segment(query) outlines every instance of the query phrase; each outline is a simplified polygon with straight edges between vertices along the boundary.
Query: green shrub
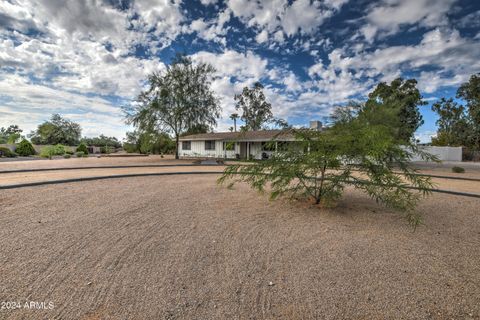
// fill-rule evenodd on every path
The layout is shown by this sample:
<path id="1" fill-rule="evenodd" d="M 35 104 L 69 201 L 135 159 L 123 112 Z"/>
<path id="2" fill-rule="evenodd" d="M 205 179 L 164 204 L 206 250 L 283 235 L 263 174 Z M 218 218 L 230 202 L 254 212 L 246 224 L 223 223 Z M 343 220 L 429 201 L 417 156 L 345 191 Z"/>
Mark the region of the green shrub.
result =
<path id="1" fill-rule="evenodd" d="M 71 156 L 72 155 L 74 155 L 74 152 L 70 150 L 66 150 L 65 153 Z"/>
<path id="2" fill-rule="evenodd" d="M 76 156 L 80 158 L 85 156 L 85 153 L 81 151 L 77 151 L 79 152 L 76 152 Z"/>
<path id="3" fill-rule="evenodd" d="M 67 159 L 71 158 L 71 155 L 70 154 L 66 154 L 63 156 L 66 160 Z"/>
<path id="4" fill-rule="evenodd" d="M 78 157 L 78 152 L 83 152 L 83 153 L 88 155 L 88 150 L 87 146 L 83 143 L 82 143 L 77 147 L 76 152 L 77 150 L 77 155 Z"/>
<path id="5" fill-rule="evenodd" d="M 37 154 L 33 146 L 28 140 L 24 139 L 18 144 L 17 144 L 15 152 L 19 155 L 22 156 L 29 156 Z"/>
<path id="6" fill-rule="evenodd" d="M 40 153 L 40 157 L 52 159 L 52 158 L 55 154 L 55 147 L 53 146 L 47 146 L 43 148 L 42 149 Z"/>
<path id="7" fill-rule="evenodd" d="M 64 155 L 66 153 L 65 146 L 61 145 L 62 144 L 58 144 L 53 147 L 54 149 L 54 154 L 57 155 Z"/>
<path id="8" fill-rule="evenodd" d="M 42 149 L 40 153 L 40 156 L 46 158 L 52 159 L 52 157 L 57 155 L 59 156 L 63 156 L 65 153 L 65 148 L 63 145 L 59 144 L 58 144 L 54 146 L 47 146 Z"/>
<path id="9" fill-rule="evenodd" d="M 9 148 L 5 147 L 0 147 L 0 157 L 5 157 L 12 158 L 17 156 L 17 154 L 16 153 L 11 151 Z"/>
<path id="10" fill-rule="evenodd" d="M 452 172 L 457 173 L 464 173 L 465 171 L 466 170 L 462 167 L 461 167 L 456 166 L 452 167 Z"/>

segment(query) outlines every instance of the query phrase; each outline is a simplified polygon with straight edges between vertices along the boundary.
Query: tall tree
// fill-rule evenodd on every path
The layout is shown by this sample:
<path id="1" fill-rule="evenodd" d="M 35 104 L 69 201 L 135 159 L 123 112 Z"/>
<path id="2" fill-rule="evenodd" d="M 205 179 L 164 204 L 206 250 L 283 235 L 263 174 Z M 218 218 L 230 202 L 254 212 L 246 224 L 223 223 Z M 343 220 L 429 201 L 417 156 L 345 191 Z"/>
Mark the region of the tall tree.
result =
<path id="1" fill-rule="evenodd" d="M 234 121 L 233 131 L 236 132 L 237 130 L 237 120 L 239 117 L 240 116 L 236 113 L 234 113 L 230 115 L 230 119 Z"/>
<path id="2" fill-rule="evenodd" d="M 373 110 L 381 108 L 391 109 L 389 112 L 396 114 L 397 118 L 389 118 L 394 120 L 392 129 L 396 130 L 395 137 L 401 142 L 406 143 L 413 138 L 416 130 L 424 123 L 418 107 L 427 104 L 417 88 L 417 81 L 414 79 L 405 80 L 401 78 L 397 78 L 388 84 L 382 82 L 377 86 L 373 92 L 369 94 L 369 98 L 364 106 L 366 110 Z M 375 117 L 375 113 L 369 113 L 369 115 L 378 121 L 383 121 Z"/>
<path id="3" fill-rule="evenodd" d="M 457 91 L 457 98 L 461 98 L 466 102 L 466 106 L 468 109 L 468 113 L 472 128 L 472 136 L 471 136 L 473 145 L 472 147 L 477 150 L 480 150 L 480 73 L 471 76 L 468 82 L 462 84 Z"/>
<path id="4" fill-rule="evenodd" d="M 263 128 L 265 124 L 273 120 L 273 115 L 271 109 L 271 104 L 266 101 L 266 98 L 263 92 L 263 86 L 260 82 L 256 82 L 252 88 L 244 87 L 244 88 L 241 94 L 235 95 L 234 99 L 236 102 L 235 108 L 242 111 L 241 119 L 245 122 L 245 130 L 259 130 Z"/>
<path id="5" fill-rule="evenodd" d="M 43 123 L 38 126 L 36 130 L 29 134 L 31 138 L 32 143 L 37 144 L 43 145 L 48 144 L 63 144 L 73 146 L 78 144 L 81 137 L 81 129 L 80 125 L 74 122 L 67 119 L 63 118 L 58 114 L 53 114 L 50 120 Z"/>
<path id="6" fill-rule="evenodd" d="M 148 78 L 149 88 L 140 94 L 133 105 L 125 108 L 127 122 L 134 125 L 144 132 L 168 132 L 174 134 L 176 145 L 175 156 L 178 160 L 178 142 L 181 134 L 198 125 L 205 125 L 212 127 L 217 124 L 216 120 L 220 115 L 219 100 L 211 89 L 211 79 L 215 70 L 210 64 L 204 63 L 194 64 L 190 58 L 178 55 L 164 73 L 152 73 Z"/>
<path id="7" fill-rule="evenodd" d="M 468 117 L 463 106 L 453 101 L 453 98 L 447 99 L 443 98 L 432 105 L 432 110 L 438 114 L 439 118 L 436 122 L 438 129 L 436 138 L 432 138 L 432 144 L 440 146 L 458 146 L 467 145 L 467 142 L 470 138 L 471 132 L 471 128 L 469 124 Z"/>
<path id="8" fill-rule="evenodd" d="M 24 130 L 20 129 L 18 125 L 10 125 L 9 127 L 5 128 L 4 127 L 0 128 L 0 144 L 9 143 L 15 143 L 20 137 L 21 139 L 21 134 Z"/>

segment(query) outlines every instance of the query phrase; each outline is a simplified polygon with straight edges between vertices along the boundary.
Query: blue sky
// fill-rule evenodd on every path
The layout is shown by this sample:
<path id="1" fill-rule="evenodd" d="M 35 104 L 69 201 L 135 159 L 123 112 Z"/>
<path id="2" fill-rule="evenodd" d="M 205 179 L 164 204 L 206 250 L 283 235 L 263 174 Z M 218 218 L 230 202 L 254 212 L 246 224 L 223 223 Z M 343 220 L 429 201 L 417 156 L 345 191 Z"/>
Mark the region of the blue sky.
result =
<path id="1" fill-rule="evenodd" d="M 140 92 L 149 73 L 164 70 L 176 52 L 186 53 L 196 61 L 209 62 L 217 69 L 212 87 L 220 98 L 223 110 L 217 131 L 225 130 L 232 125 L 228 117 L 234 110 L 233 95 L 259 80 L 265 85 L 266 94 L 273 107 L 274 114 L 296 125 L 305 125 L 312 119 L 325 120 L 334 106 L 341 106 L 353 99 L 363 99 L 379 81 L 390 81 L 397 77 L 416 78 L 423 95 L 430 103 L 443 96 L 453 96 L 459 84 L 468 80 L 471 74 L 480 72 L 480 0 L 389 0 L 375 1 L 353 0 L 296 1 L 282 0 L 232 0 L 228 1 L 204 0 L 195 1 L 165 0 L 4 0 L 0 2 L 0 127 L 18 123 L 27 133 L 55 112 L 81 123 L 85 136 L 105 134 L 123 138 L 128 127 L 124 124 L 121 108 Z M 426 105 L 420 108 L 426 122 L 417 132 L 418 138 L 427 142 L 435 132 L 435 116 Z"/>

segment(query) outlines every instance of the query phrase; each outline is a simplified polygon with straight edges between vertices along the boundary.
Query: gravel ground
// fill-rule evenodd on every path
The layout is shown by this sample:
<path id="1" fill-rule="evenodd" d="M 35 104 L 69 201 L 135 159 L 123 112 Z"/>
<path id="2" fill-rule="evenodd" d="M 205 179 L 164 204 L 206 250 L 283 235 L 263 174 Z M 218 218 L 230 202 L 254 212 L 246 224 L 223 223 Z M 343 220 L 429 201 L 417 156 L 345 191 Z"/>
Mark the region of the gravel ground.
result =
<path id="1" fill-rule="evenodd" d="M 4 162 L 0 163 L 0 170 L 32 169 L 49 168 L 77 167 L 98 166 L 129 165 L 167 164 L 182 163 L 193 163 L 193 160 L 175 160 L 172 155 L 167 155 L 162 158 L 158 155 L 151 155 L 147 157 L 99 157 L 78 158 L 74 157 L 69 159 L 59 159 L 47 160 L 49 159 L 36 160 L 20 161 Z"/>
<path id="2" fill-rule="evenodd" d="M 96 181 L 0 191 L 0 301 L 37 301 L 54 302 L 53 310 L 0 310 L 0 319 L 328 319 L 480 319 L 480 281 L 480 199 L 435 195 L 421 203 L 419 210 L 425 213 L 425 224 L 413 232 L 398 214 L 386 210 L 361 194 L 349 190 L 335 209 L 321 209 L 309 205 L 282 201 L 271 202 L 241 184 L 230 190 L 216 185 L 214 176 L 165 176 Z"/>

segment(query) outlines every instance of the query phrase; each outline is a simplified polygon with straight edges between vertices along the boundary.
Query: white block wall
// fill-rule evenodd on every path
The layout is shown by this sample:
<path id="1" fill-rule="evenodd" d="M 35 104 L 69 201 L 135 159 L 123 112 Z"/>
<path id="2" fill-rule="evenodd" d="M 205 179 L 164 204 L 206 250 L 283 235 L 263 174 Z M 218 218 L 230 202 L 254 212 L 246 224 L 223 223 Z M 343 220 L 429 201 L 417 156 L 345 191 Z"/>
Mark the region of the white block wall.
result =
<path id="1" fill-rule="evenodd" d="M 448 147 L 428 146 L 425 146 L 421 147 L 422 152 L 423 151 L 431 154 L 437 156 L 439 160 L 444 161 L 462 161 L 462 147 Z M 413 161 L 422 161 L 421 157 L 417 156 L 416 156 L 411 159 Z"/>

